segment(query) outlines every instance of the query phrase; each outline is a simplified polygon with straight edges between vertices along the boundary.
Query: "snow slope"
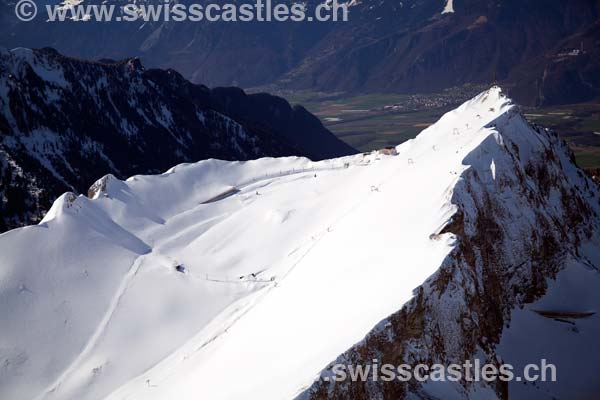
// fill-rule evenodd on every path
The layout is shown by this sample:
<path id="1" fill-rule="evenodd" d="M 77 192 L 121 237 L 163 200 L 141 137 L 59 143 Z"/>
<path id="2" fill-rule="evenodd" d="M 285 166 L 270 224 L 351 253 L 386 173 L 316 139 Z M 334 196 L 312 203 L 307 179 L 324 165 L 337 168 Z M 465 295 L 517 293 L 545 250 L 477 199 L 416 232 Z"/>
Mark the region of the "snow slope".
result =
<path id="1" fill-rule="evenodd" d="M 597 288 L 600 268 L 600 190 L 574 163 L 567 145 L 553 132 L 528 123 L 515 107 L 499 101 L 498 91 L 494 89 L 442 118 L 434 127 L 421 133 L 417 141 L 436 134 L 442 126 L 451 127 L 458 121 L 473 127 L 469 112 L 477 111 L 476 119 L 486 120 L 489 113 L 501 113 L 476 135 L 484 138 L 462 161 L 469 167 L 453 187 L 452 202 L 459 209 L 441 232 L 455 234 L 456 244 L 436 272 L 421 285 L 413 298 L 403 307 L 380 322 L 360 341 L 330 363 L 321 373 L 322 377 L 329 376 L 334 363 L 365 365 L 377 358 L 381 364 L 402 365 L 463 363 L 468 359 L 494 364 L 511 363 L 519 372 L 526 363 L 539 364 L 542 358 L 555 363 L 558 370 L 558 382 L 527 384 L 518 381 L 485 383 L 419 382 L 333 382 L 320 379 L 301 395 L 300 399 L 395 398 L 489 399 L 522 398 L 540 399 L 561 398 L 595 398 L 598 388 L 597 381 L 589 373 L 595 370 L 600 357 L 593 342 L 600 328 L 598 313 L 600 298 Z M 454 133 L 465 135 L 464 128 Z"/>
<path id="2" fill-rule="evenodd" d="M 600 329 L 597 317 L 577 319 L 562 318 L 547 318 L 535 313 L 540 310 L 547 310 L 568 312 L 579 311 L 597 313 L 600 308 L 600 295 L 597 290 L 600 285 L 600 275 L 597 270 L 569 259 L 566 268 L 550 283 L 548 293 L 539 300 L 513 312 L 511 326 L 503 333 L 498 352 L 519 371 L 534 360 L 545 359 L 557 366 L 558 382 L 538 382 L 534 384 L 522 382 L 513 382 L 509 387 L 510 398 L 533 398 L 550 399 L 555 398 L 590 399 L 595 398 L 600 391 L 600 384 L 596 376 L 597 366 L 600 362 L 600 352 L 596 350 Z M 596 250 L 588 253 L 596 256 L 593 265 L 600 265 L 599 260 L 600 253 Z"/>
<path id="3" fill-rule="evenodd" d="M 42 223 L 0 234 L 0 314 L 4 320 L 0 342 L 0 398 L 21 399 L 183 399 L 292 398 L 311 385 L 324 366 L 366 335 L 375 324 L 401 308 L 413 295 L 413 290 L 436 272 L 455 245 L 454 234 L 440 232 L 457 209 L 450 201 L 462 174 L 471 167 L 493 181 L 502 165 L 476 163 L 472 154 L 494 155 L 502 140 L 495 129 L 496 121 L 513 121 L 519 129 L 518 109 L 495 87 L 449 113 L 414 139 L 399 146 L 397 157 L 373 153 L 317 162 L 301 158 L 266 158 L 245 162 L 205 161 L 177 166 L 159 176 L 135 176 L 124 182 L 107 175 L 90 188 L 92 199 L 67 193 L 58 199 Z M 534 139 L 524 136 L 519 144 L 536 146 Z"/>

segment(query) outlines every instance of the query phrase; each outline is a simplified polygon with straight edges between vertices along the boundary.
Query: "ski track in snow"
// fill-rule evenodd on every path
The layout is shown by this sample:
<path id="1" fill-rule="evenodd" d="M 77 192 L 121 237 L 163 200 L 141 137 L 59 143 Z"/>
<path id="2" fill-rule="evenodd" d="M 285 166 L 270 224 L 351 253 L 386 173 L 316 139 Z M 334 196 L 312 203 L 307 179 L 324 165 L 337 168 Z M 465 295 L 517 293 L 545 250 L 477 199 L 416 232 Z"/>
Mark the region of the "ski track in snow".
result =
<path id="1" fill-rule="evenodd" d="M 166 372 L 163 378 L 171 376 L 178 364 L 186 360 L 204 349 L 227 334 L 229 330 L 234 326 L 267 296 L 271 291 L 276 289 L 281 282 L 288 276 L 317 245 L 326 234 L 331 231 L 331 226 L 322 231 L 318 234 L 312 236 L 310 240 L 310 245 L 304 253 L 300 257 L 283 275 L 280 280 L 270 281 L 253 280 L 250 282 L 265 282 L 270 284 L 254 293 L 250 293 L 247 297 L 257 296 L 256 298 L 248 300 L 246 305 L 240 308 L 236 308 L 237 314 L 230 322 L 226 324 L 216 333 L 191 351 L 182 356 L 181 362 L 172 366 L 173 369 L 171 373 Z M 207 279 L 200 277 L 199 279 L 212 282 L 227 283 L 241 283 L 249 281 L 240 280 L 239 282 L 228 280 Z M 297 248 L 294 252 L 305 246 L 304 244 Z M 348 211 L 340 220 L 350 213 Z M 231 306 L 235 307 L 236 303 Z M 356 207 L 353 207 L 351 211 Z"/>
<path id="2" fill-rule="evenodd" d="M 171 366 L 171 372 L 165 371 L 161 381 L 152 381 L 154 386 L 170 376 L 176 372 L 177 365 L 195 355 L 223 337 L 233 327 L 257 306 L 272 290 L 276 290 L 281 283 L 288 277 L 317 246 L 327 234 L 333 232 L 336 225 L 337 225 L 359 207 L 366 202 L 370 196 L 379 194 L 379 189 L 388 181 L 394 177 L 399 171 L 405 169 L 403 167 L 393 171 L 389 176 L 382 180 L 376 186 L 378 190 L 368 192 L 363 198 L 358 201 L 330 225 L 314 234 L 291 252 L 288 256 L 289 257 L 296 253 L 304 247 L 308 248 L 303 252 L 283 274 L 281 278 L 271 281 L 251 280 L 250 282 L 265 283 L 269 284 L 254 293 L 249 294 L 244 300 L 250 297 L 256 296 L 256 298 L 249 300 L 245 306 L 235 309 L 239 314 L 227 323 L 216 333 L 187 353 L 183 354 L 179 363 L 176 363 Z M 249 282 L 244 280 L 237 281 L 210 279 L 195 276 L 191 274 L 194 278 L 212 282 L 227 283 L 240 283 Z M 253 181 L 245 185 L 245 187 L 251 186 L 258 181 Z M 244 193 L 241 190 L 234 195 L 240 195 Z M 282 177 L 293 175 L 293 173 L 280 176 Z M 278 178 L 266 178 L 261 180 L 276 179 Z M 234 303 L 232 307 L 237 306 Z"/>
<path id="3" fill-rule="evenodd" d="M 91 352 L 102 337 L 128 288 L 138 272 L 145 258 L 156 253 L 152 252 L 137 257 L 120 284 L 103 318 L 81 352 L 53 384 L 42 392 L 35 400 L 43 400 L 46 396 L 54 393 L 59 390 L 63 382 L 78 368 L 81 363 Z M 344 166 L 334 166 L 327 167 L 300 169 L 299 170 L 283 171 L 277 174 L 255 177 L 241 183 L 232 189 L 199 203 L 198 207 L 214 202 L 221 201 L 233 196 L 247 194 L 244 190 L 251 187 L 264 182 L 271 183 L 280 179 L 292 176 L 339 169 L 344 169 Z M 223 278 L 204 277 L 189 273 L 192 278 L 208 282 L 232 284 L 263 283 L 272 284 L 267 290 L 257 289 L 263 294 L 252 303 L 253 305 L 272 289 L 277 287 L 278 281 L 254 279 L 246 279 L 234 280 Z M 248 312 L 251 310 L 252 306 L 248 306 L 243 313 L 236 318 L 220 332 L 206 342 L 198 349 L 194 353 L 205 347 L 216 340 Z M 291 267 L 282 277 L 283 280 L 316 245 L 322 236 L 322 232 L 312 237 L 319 235 L 319 239 L 315 241 L 303 255 L 300 260 Z M 210 229 L 226 219 L 230 215 L 226 214 L 202 222 L 202 225 L 214 223 L 207 228 Z M 160 248 L 179 237 L 179 236 L 157 243 L 153 246 Z M 169 220 L 175 219 L 183 214 L 193 212 L 196 208 L 185 210 L 173 216 Z M 189 230 L 193 230 L 199 226 L 193 225 L 180 232 L 182 236 Z M 205 230 L 200 236 L 206 232 Z"/>
<path id="4" fill-rule="evenodd" d="M 234 280 L 230 279 L 198 275 L 191 272 L 185 273 L 193 279 L 209 282 L 229 284 L 266 283 L 264 287 L 248 294 L 241 300 L 246 300 L 250 297 L 257 296 L 248 300 L 246 305 L 236 309 L 237 315 L 212 336 L 189 353 L 183 356 L 182 361 L 201 351 L 227 334 L 229 330 L 255 307 L 273 290 L 290 275 L 315 248 L 328 233 L 332 232 L 337 224 L 347 217 L 371 196 L 379 194 L 380 189 L 390 179 L 401 170 L 405 170 L 404 166 L 395 170 L 377 184 L 372 186 L 378 190 L 368 192 L 333 223 L 312 235 L 297 247 L 289 256 L 308 245 L 307 249 L 302 254 L 280 277 L 274 280 L 248 279 Z M 139 256 L 134 262 L 118 288 L 102 320 L 82 351 L 70 365 L 49 388 L 45 390 L 34 400 L 43 400 L 46 396 L 57 392 L 63 383 L 78 367 L 81 363 L 91 352 L 102 337 L 128 288 L 138 272 L 145 258 L 158 253 L 154 249 L 160 249 L 175 238 L 168 238 L 163 242 L 157 242 L 153 244 L 151 253 Z M 339 170 L 344 170 L 345 166 L 332 165 L 332 166 L 283 171 L 278 174 L 269 174 L 248 179 L 226 192 L 219 194 L 201 202 L 196 207 L 171 216 L 165 223 L 179 217 L 184 214 L 193 212 L 197 207 L 219 201 L 226 200 L 230 197 L 239 196 L 252 192 L 257 188 L 265 187 L 281 179 L 297 175 L 305 175 L 310 176 L 316 172 Z M 200 236 L 228 218 L 231 214 L 224 214 L 202 222 L 202 225 L 211 225 Z M 184 236 L 187 231 L 195 229 L 198 225 L 192 225 L 179 233 Z M 370 168 L 374 164 L 356 165 Z"/>
<path id="5" fill-rule="evenodd" d="M 129 270 L 122 280 L 115 294 L 112 299 L 110 304 L 100 323 L 86 344 L 82 351 L 69 366 L 50 387 L 42 392 L 35 400 L 42 400 L 48 395 L 58 391 L 63 382 L 75 371 L 83 360 L 94 348 L 103 335 L 111 321 L 114 314 L 117 309 L 122 298 L 141 267 L 143 260 L 149 253 L 140 256 L 136 258 Z"/>
<path id="6" fill-rule="evenodd" d="M 362 338 L 374 325 L 397 310 L 414 295 L 414 290 L 436 271 L 456 242 L 451 234 L 438 235 L 457 210 L 452 201 L 453 190 L 468 168 L 478 168 L 482 178 L 492 186 L 506 173 L 506 164 L 489 152 L 502 151 L 501 135 L 489 141 L 496 129 L 519 136 L 526 123 L 512 119 L 513 105 L 494 88 L 446 115 L 416 139 L 397 147 L 395 156 L 375 152 L 316 163 L 301 158 L 263 159 L 241 163 L 212 160 L 177 166 L 159 176 L 135 176 L 124 182 L 113 178 L 102 181 L 102 192 L 92 200 L 83 198 L 59 203 L 42 228 L 26 229 L 0 238 L 1 249 L 19 248 L 20 241 L 45 240 L 52 229 L 62 228 L 54 247 L 31 256 L 22 251 L 4 251 L 8 265 L 23 262 L 25 273 L 9 284 L 16 289 L 23 281 L 43 296 L 45 282 L 38 282 L 37 259 L 52 255 L 46 274 L 68 271 L 50 288 L 55 294 L 67 288 L 86 288 L 68 297 L 74 308 L 58 313 L 53 310 L 61 302 L 48 295 L 40 300 L 51 304 L 44 324 L 38 323 L 40 317 L 20 299 L 4 309 L 16 322 L 6 333 L 17 346 L 32 352 L 22 375 L 17 364 L 4 381 L 6 393 L 18 393 L 37 400 L 206 398 L 224 400 L 245 396 L 273 400 L 290 397 L 311 383 L 325 365 Z M 95 264 L 93 284 L 86 286 L 72 276 L 80 273 L 82 259 L 65 257 L 96 242 L 123 230 L 151 248 L 145 255 L 137 244 L 121 248 L 121 241 L 101 242 L 89 255 Z M 56 349 L 34 347 L 43 331 L 62 348 Z M 26 324 L 35 326 L 25 340 L 20 339 Z M 63 342 L 57 339 L 66 332 L 75 332 Z M 236 385 L 229 385 L 228 376 L 236 376 Z M 107 272 L 104 266 L 108 261 L 114 268 Z M 53 369 L 47 361 L 57 359 Z"/>

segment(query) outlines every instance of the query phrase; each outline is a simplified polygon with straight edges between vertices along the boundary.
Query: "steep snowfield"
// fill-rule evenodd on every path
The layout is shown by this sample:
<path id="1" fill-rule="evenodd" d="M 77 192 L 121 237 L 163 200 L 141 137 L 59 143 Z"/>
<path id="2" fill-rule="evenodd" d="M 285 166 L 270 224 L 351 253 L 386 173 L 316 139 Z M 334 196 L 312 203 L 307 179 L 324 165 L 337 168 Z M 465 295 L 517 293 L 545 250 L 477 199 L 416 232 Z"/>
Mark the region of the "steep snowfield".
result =
<path id="1" fill-rule="evenodd" d="M 399 146 L 397 157 L 373 153 L 313 163 L 305 158 L 268 158 L 245 162 L 204 161 L 178 166 L 159 176 L 135 176 L 124 182 L 107 175 L 90 189 L 91 198 L 66 194 L 59 198 L 41 224 L 0 234 L 0 314 L 3 320 L 0 341 L 0 398 L 21 399 L 237 399 L 241 398 L 290 399 L 311 385 L 324 366 L 366 335 L 375 324 L 400 309 L 418 287 L 439 268 L 456 243 L 453 234 L 439 234 L 457 208 L 449 202 L 464 170 L 475 168 L 489 180 L 495 180 L 502 164 L 494 165 L 494 152 L 501 152 L 502 138 L 493 127 L 497 122 L 511 125 L 520 146 L 536 146 L 517 110 L 498 88 L 493 88 L 448 114 L 413 140 Z"/>

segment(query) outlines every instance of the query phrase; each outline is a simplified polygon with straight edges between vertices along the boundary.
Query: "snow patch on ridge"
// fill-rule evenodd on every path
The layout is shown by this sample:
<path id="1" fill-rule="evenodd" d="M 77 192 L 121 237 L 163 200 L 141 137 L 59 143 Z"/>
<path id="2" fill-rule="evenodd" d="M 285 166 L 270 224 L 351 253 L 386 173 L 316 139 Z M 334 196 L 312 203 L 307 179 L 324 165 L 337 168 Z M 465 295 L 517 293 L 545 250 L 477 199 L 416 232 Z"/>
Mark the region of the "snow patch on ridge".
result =
<path id="1" fill-rule="evenodd" d="M 443 9 L 442 14 L 454 13 L 454 0 L 447 0 L 446 3 L 444 10 Z"/>

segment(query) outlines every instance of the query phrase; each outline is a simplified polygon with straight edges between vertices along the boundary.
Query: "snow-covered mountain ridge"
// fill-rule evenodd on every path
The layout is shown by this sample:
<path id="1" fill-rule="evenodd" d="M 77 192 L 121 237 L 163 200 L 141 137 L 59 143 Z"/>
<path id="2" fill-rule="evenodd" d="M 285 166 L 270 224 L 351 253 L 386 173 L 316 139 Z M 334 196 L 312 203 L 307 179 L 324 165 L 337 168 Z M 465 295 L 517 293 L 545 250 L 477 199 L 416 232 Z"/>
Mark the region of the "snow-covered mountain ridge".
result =
<path id="1" fill-rule="evenodd" d="M 599 189 L 572 164 L 566 145 L 551 132 L 527 124 L 516 107 L 495 87 L 448 114 L 413 140 L 397 147 L 398 156 L 373 153 L 315 162 L 302 158 L 265 158 L 241 163 L 212 160 L 180 165 L 158 176 L 135 176 L 123 181 L 107 175 L 90 188 L 89 197 L 66 194 L 57 200 L 42 223 L 0 234 L 0 314 L 6 322 L 0 344 L 0 397 L 15 399 L 155 399 L 322 398 L 398 398 L 413 393 L 434 395 L 428 387 L 379 384 L 329 386 L 320 381 L 304 394 L 324 367 L 341 354 L 355 360 L 375 354 L 385 360 L 450 360 L 478 355 L 508 357 L 501 340 L 523 336 L 505 327 L 522 305 L 544 299 L 556 276 L 575 269 L 589 275 L 571 294 L 570 306 L 593 308 L 600 305 L 597 296 L 583 297 L 598 281 Z M 599 332 L 595 316 L 579 323 L 582 345 Z M 583 361 L 597 355 L 576 346 L 572 352 Z M 487 387 L 485 393 L 502 397 L 508 388 Z M 467 398 L 472 388 L 452 387 L 458 398 Z"/>
<path id="2" fill-rule="evenodd" d="M 431 239 L 440 240 L 439 234 L 454 233 L 457 242 L 438 270 L 415 291 L 415 297 L 398 312 L 385 319 L 363 340 L 338 358 L 334 363 L 366 365 L 373 359 L 394 365 L 409 364 L 462 363 L 466 359 L 479 358 L 482 363 L 511 364 L 518 369 L 544 358 L 556 363 L 559 372 L 559 382 L 535 382 L 451 383 L 351 382 L 333 383 L 319 380 L 300 399 L 441 398 L 445 399 L 514 398 L 546 399 L 557 398 L 592 398 L 600 387 L 595 379 L 585 372 L 600 361 L 600 352 L 593 350 L 600 326 L 596 313 L 600 305 L 597 289 L 600 284 L 599 192 L 597 186 L 575 166 L 566 144 L 550 131 L 527 123 L 515 106 L 501 106 L 505 111 L 485 125 L 489 135 L 462 161 L 469 166 L 449 195 L 458 212 Z M 551 314 L 559 312 L 592 312 L 594 317 L 582 320 L 541 317 L 539 311 Z M 443 124 L 451 118 L 448 114 L 437 124 Z M 330 376 L 330 366 L 321 373 Z M 457 116 L 465 117 L 459 108 Z M 493 94 L 480 95 L 480 100 Z"/>
<path id="3" fill-rule="evenodd" d="M 355 153 L 350 147 L 336 138 L 320 124 L 317 118 L 299 106 L 292 107 L 283 99 L 265 94 L 247 95 L 238 88 L 211 89 L 188 82 L 173 70 L 146 70 L 138 59 L 92 62 L 66 57 L 51 49 L 33 50 L 20 48 L 0 53 L 0 231 L 39 221 L 54 199 L 67 190 L 83 192 L 100 176 L 110 173 L 123 178 L 138 173 L 157 173 L 179 163 L 215 157 L 230 160 L 244 160 L 270 156 L 302 155 L 314 159 L 330 158 Z M 315 143 L 320 140 L 322 144 L 318 149 Z"/>

